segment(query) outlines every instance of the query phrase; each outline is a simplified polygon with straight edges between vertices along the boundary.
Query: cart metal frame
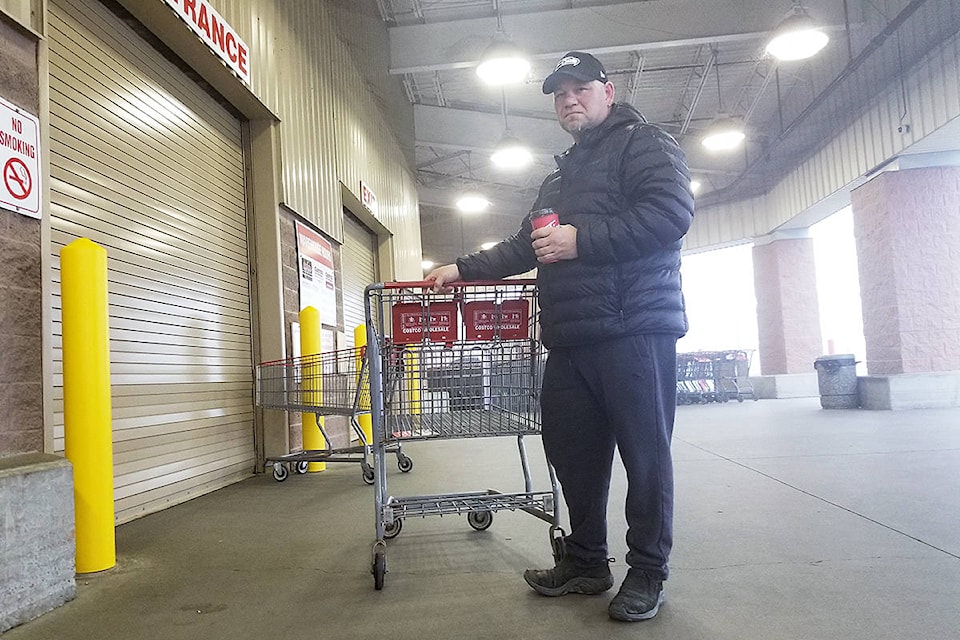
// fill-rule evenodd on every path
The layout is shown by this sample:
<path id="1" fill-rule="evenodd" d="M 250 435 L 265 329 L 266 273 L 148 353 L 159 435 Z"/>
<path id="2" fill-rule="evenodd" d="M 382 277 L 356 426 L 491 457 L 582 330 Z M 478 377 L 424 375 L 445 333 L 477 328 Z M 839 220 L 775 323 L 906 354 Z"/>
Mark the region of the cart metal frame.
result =
<path id="1" fill-rule="evenodd" d="M 365 291 L 368 360 L 370 365 L 370 401 L 373 429 L 374 498 L 376 533 L 372 561 L 375 589 L 382 589 L 387 567 L 385 542 L 399 534 L 404 520 L 414 517 L 454 514 L 465 515 L 469 525 L 479 531 L 491 526 L 494 513 L 501 510 L 524 511 L 548 523 L 551 548 L 557 561 L 564 555 L 563 532 L 559 525 L 558 485 L 552 466 L 546 461 L 550 488 L 535 490 L 523 437 L 540 434 L 539 394 L 545 355 L 538 336 L 536 283 L 532 280 L 505 280 L 488 282 L 458 283 L 450 293 L 433 293 L 430 282 L 395 282 L 371 284 Z M 385 459 L 388 446 L 408 440 L 430 440 L 489 437 L 514 435 L 517 439 L 524 490 L 504 493 L 496 489 L 399 497 L 388 495 Z"/>

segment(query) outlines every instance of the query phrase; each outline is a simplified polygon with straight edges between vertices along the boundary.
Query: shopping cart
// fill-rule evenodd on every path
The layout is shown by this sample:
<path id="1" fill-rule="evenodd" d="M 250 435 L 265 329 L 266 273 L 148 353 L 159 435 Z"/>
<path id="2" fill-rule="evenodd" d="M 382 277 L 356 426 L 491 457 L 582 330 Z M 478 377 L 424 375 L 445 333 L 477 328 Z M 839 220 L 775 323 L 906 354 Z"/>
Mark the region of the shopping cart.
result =
<path id="1" fill-rule="evenodd" d="M 536 322 L 537 288 L 533 280 L 507 280 L 492 282 L 458 284 L 450 294 L 437 294 L 430 291 L 431 282 L 380 283 L 367 286 L 365 297 L 372 413 L 376 527 L 372 569 L 376 589 L 382 589 L 386 566 L 386 540 L 398 535 L 406 518 L 462 513 L 473 530 L 485 530 L 492 524 L 494 511 L 522 510 L 548 523 L 551 547 L 557 560 L 563 557 L 563 531 L 558 525 L 558 490 L 553 468 L 547 463 L 550 489 L 534 491 L 523 436 L 540 434 L 539 395 L 544 355 Z M 524 491 L 504 492 L 491 490 L 398 497 L 388 495 L 384 460 L 387 446 L 401 441 L 491 437 L 496 436 L 517 436 Z"/>
<path id="2" fill-rule="evenodd" d="M 753 350 L 728 350 L 720 352 L 715 355 L 715 364 L 714 368 L 718 395 L 725 401 L 735 399 L 739 402 L 743 402 L 745 398 L 751 398 L 755 401 L 759 399 L 749 379 L 749 372 Z"/>
<path id="3" fill-rule="evenodd" d="M 272 464 L 273 476 L 279 482 L 286 480 L 291 469 L 298 473 L 307 473 L 310 462 L 352 462 L 360 465 L 364 482 L 374 484 L 374 471 L 371 462 L 371 443 L 359 424 L 358 417 L 370 411 L 369 370 L 364 347 L 358 347 L 319 354 L 260 363 L 256 368 L 256 403 L 263 408 L 312 413 L 326 445 L 325 449 L 302 451 L 265 459 L 265 464 Z M 352 430 L 360 445 L 333 449 L 321 417 L 332 415 L 348 416 Z M 414 462 L 403 453 L 399 443 L 395 443 L 389 450 L 396 455 L 399 469 L 403 472 L 410 472 Z"/>

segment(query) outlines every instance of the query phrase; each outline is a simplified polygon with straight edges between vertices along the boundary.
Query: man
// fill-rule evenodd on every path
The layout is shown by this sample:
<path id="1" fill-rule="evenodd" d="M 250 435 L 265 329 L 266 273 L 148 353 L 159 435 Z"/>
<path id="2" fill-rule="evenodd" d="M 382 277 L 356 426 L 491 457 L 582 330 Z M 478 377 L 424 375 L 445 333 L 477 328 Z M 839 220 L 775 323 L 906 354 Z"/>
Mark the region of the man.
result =
<path id="1" fill-rule="evenodd" d="M 427 275 L 439 292 L 454 282 L 506 277 L 538 266 L 541 336 L 549 351 L 541 394 L 542 442 L 564 490 L 571 530 L 562 543 L 566 553 L 553 569 L 525 571 L 524 578 L 536 592 L 549 596 L 602 593 L 614 585 L 608 559 L 606 511 L 614 449 L 618 448 L 629 481 L 626 502 L 628 574 L 607 609 L 613 619 L 631 621 L 653 618 L 661 606 L 672 541 L 673 476 L 670 447 L 676 402 L 676 341 L 687 329 L 679 272 L 681 241 L 693 219 L 693 200 L 684 156 L 674 138 L 645 120 L 631 105 L 614 103 L 615 90 L 600 62 L 587 52 L 569 52 L 543 82 L 542 93 L 553 96 L 558 121 L 576 143 L 556 159 L 558 168 L 544 180 L 532 211 L 552 207 L 559 215 L 560 226 L 533 229 L 529 214 L 516 234 L 488 250 L 466 256 Z"/>

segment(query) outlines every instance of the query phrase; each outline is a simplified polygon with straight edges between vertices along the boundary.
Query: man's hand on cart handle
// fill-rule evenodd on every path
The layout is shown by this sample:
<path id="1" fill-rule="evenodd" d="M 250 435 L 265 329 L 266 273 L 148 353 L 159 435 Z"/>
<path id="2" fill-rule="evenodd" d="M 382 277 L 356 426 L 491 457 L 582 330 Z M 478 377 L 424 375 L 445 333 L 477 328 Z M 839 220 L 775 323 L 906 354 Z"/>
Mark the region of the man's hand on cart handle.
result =
<path id="1" fill-rule="evenodd" d="M 461 276 L 457 264 L 450 264 L 439 267 L 426 276 L 425 280 L 433 283 L 433 291 L 437 293 L 448 293 L 452 291 L 452 287 L 444 286 L 450 283 L 455 283 L 461 281 Z"/>
<path id="2" fill-rule="evenodd" d="M 577 243 L 577 228 L 567 224 L 556 227 L 542 227 L 531 232 L 532 246 L 539 262 L 546 264 L 553 263 L 563 260 L 572 260 L 578 258 Z"/>

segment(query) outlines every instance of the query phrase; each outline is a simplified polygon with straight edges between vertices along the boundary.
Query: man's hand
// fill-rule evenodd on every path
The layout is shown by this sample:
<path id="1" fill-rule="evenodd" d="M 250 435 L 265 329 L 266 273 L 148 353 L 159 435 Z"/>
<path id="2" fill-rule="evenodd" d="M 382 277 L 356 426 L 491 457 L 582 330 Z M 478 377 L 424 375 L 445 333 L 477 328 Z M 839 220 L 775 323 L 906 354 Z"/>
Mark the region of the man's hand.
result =
<path id="1" fill-rule="evenodd" d="M 461 278 L 458 266 L 455 264 L 449 264 L 437 268 L 425 277 L 425 280 L 433 283 L 433 291 L 437 293 L 448 293 L 453 289 L 445 285 L 452 283 L 459 282 Z"/>
<path id="2" fill-rule="evenodd" d="M 533 248 L 539 262 L 546 264 L 557 262 L 563 260 L 572 260 L 578 257 L 576 238 L 577 238 L 577 230 L 574 226 L 566 224 L 558 227 L 545 227 L 533 230 L 531 234 Z"/>

